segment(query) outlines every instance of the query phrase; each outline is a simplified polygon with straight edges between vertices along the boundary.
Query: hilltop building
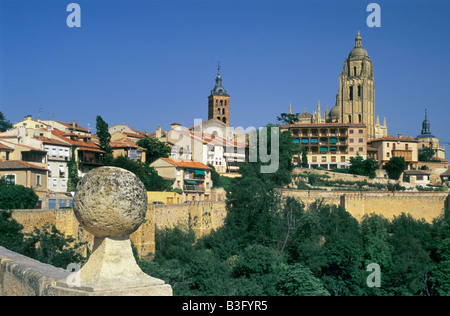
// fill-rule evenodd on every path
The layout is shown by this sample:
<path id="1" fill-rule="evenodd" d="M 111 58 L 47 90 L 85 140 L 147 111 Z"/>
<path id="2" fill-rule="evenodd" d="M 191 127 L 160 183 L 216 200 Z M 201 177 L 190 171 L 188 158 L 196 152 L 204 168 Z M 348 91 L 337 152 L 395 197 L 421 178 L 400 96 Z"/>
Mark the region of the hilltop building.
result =
<path id="1" fill-rule="evenodd" d="M 445 146 L 439 144 L 439 138 L 435 136 L 431 133 L 430 122 L 427 117 L 427 110 L 425 110 L 425 118 L 422 124 L 421 134 L 416 137 L 418 141 L 418 148 L 420 149 L 426 147 L 432 148 L 435 152 L 435 158 L 445 161 Z"/>
<path id="2" fill-rule="evenodd" d="M 344 62 L 343 69 L 339 77 L 339 89 L 336 98 L 335 106 L 329 111 L 327 105 L 323 116 L 320 104 L 318 101 L 317 110 L 311 114 L 305 111 L 298 115 L 296 123 L 303 124 L 320 124 L 331 123 L 354 124 L 365 124 L 367 132 L 367 139 L 379 138 L 387 136 L 387 131 L 386 118 L 381 126 L 378 116 L 375 121 L 375 93 L 373 63 L 367 52 L 362 45 L 362 39 L 358 30 L 355 40 L 355 45 Z M 289 113 L 292 114 L 292 109 L 290 105 Z"/>

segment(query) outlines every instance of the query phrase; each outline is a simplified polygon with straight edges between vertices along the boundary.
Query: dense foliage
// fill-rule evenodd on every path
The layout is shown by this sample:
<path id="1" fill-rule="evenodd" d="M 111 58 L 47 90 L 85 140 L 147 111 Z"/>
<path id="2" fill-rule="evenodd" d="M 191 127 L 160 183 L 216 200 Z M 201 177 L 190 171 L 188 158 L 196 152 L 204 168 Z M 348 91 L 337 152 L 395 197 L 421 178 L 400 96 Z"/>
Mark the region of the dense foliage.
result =
<path id="1" fill-rule="evenodd" d="M 39 200 L 39 198 L 36 194 L 33 189 L 25 187 L 20 185 L 8 185 L 3 181 L 0 180 L 0 210 L 21 209 L 34 209 Z"/>

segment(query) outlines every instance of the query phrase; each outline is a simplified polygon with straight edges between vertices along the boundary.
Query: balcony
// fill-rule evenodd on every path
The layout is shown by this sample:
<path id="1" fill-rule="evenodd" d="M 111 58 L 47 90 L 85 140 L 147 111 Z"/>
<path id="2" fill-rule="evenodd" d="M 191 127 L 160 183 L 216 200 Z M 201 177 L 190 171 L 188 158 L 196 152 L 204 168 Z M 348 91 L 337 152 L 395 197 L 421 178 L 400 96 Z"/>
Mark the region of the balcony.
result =
<path id="1" fill-rule="evenodd" d="M 198 184 L 196 181 L 192 180 L 185 180 L 184 183 L 183 191 L 188 192 L 205 192 L 205 186 L 202 184 Z"/>

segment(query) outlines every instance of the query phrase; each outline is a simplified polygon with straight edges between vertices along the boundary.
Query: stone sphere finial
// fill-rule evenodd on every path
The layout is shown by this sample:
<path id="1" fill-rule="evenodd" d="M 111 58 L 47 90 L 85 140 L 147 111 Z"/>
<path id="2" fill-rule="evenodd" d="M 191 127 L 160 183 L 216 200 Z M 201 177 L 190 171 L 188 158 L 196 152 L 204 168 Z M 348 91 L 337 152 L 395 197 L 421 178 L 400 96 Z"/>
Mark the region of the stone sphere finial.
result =
<path id="1" fill-rule="evenodd" d="M 97 237 L 123 237 L 128 236 L 136 230 L 143 223 L 147 209 L 147 192 L 142 182 L 132 173 L 126 170 L 115 167 L 100 167 L 90 171 L 83 177 L 79 183 L 73 200 L 75 205 L 73 207 L 75 215 L 82 227 Z"/>

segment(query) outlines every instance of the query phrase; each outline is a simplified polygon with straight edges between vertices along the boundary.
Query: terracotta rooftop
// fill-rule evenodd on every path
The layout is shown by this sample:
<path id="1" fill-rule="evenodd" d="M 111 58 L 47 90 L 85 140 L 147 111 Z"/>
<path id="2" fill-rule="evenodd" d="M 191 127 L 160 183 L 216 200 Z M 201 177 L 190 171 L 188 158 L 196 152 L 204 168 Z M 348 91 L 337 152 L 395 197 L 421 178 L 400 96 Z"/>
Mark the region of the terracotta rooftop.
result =
<path id="1" fill-rule="evenodd" d="M 388 136 L 383 137 L 374 139 L 371 139 L 367 141 L 368 143 L 380 141 L 396 141 L 413 142 L 418 142 L 418 140 L 417 140 L 412 137 L 408 136 L 396 137 L 388 135 Z"/>
<path id="2" fill-rule="evenodd" d="M 121 139 L 110 141 L 110 147 L 113 148 L 134 148 L 144 150 L 146 149 L 135 144 L 132 139 L 126 138 L 121 138 Z"/>
<path id="3" fill-rule="evenodd" d="M 0 162 L 0 170 L 8 170 L 27 169 L 34 169 L 43 170 L 47 171 L 49 169 L 33 164 L 33 163 L 20 160 L 7 160 L 9 161 Z"/>
<path id="4" fill-rule="evenodd" d="M 159 158 L 169 163 L 179 167 L 197 169 L 206 169 L 210 170 L 212 168 L 200 162 L 192 161 L 177 160 L 168 158 Z"/>

